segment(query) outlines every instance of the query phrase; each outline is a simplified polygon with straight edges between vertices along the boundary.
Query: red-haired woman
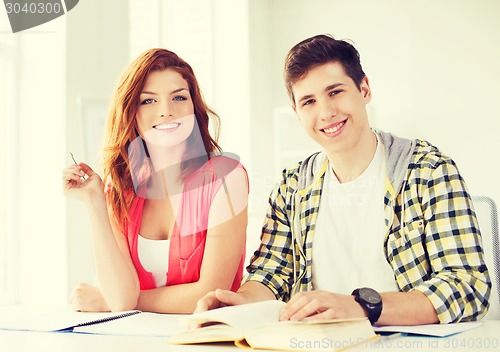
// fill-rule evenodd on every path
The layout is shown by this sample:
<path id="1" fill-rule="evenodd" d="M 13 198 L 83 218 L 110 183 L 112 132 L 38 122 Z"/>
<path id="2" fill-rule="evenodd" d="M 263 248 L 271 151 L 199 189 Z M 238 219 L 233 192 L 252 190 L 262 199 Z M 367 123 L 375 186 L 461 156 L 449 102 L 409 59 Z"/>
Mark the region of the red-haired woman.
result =
<path id="1" fill-rule="evenodd" d="M 106 142 L 103 154 L 104 180 L 85 163 L 70 166 L 63 170 L 63 182 L 65 195 L 84 201 L 90 217 L 98 285 L 81 284 L 73 291 L 70 300 L 75 309 L 83 311 L 115 311 L 135 309 L 165 313 L 189 313 L 194 311 L 198 299 L 211 290 L 222 287 L 236 291 L 240 286 L 244 261 L 247 218 L 248 180 L 246 170 L 236 159 L 222 154 L 216 140 L 209 132 L 209 118 L 214 120 L 218 132 L 218 116 L 208 108 L 203 99 L 193 69 L 174 53 L 164 49 L 151 49 L 139 56 L 124 73 L 114 96 L 106 127 Z"/>

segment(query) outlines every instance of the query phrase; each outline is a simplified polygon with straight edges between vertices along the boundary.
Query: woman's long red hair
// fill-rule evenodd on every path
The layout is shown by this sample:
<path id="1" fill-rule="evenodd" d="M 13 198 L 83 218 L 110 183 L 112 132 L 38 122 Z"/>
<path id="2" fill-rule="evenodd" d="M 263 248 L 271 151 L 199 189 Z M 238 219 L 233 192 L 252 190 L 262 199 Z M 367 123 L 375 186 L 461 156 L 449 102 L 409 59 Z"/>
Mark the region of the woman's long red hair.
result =
<path id="1" fill-rule="evenodd" d="M 212 153 L 222 151 L 217 142 L 219 131 L 219 118 L 206 104 L 201 94 L 198 83 L 191 66 L 174 53 L 165 49 L 158 48 L 148 50 L 135 59 L 121 77 L 119 84 L 112 101 L 105 129 L 105 143 L 103 153 L 104 180 L 110 183 L 107 196 L 110 209 L 115 220 L 121 224 L 128 219 L 128 212 L 134 197 L 134 185 L 132 177 L 129 149 L 131 143 L 139 137 L 136 118 L 140 100 L 140 93 L 144 86 L 147 77 L 150 72 L 171 69 L 179 73 L 188 83 L 195 114 L 202 139 L 202 142 L 208 159 Z M 199 164 L 186 162 L 182 164 L 183 175 L 188 174 L 192 169 L 197 168 Z M 209 130 L 209 121 L 210 117 L 214 119 L 215 138 L 211 136 Z"/>

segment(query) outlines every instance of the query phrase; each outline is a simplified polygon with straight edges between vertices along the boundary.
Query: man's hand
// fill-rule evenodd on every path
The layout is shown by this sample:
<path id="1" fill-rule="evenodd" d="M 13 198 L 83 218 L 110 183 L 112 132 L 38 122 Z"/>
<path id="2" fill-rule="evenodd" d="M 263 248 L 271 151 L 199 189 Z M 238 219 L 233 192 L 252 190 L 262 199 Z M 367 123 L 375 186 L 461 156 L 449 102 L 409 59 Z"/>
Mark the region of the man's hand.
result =
<path id="1" fill-rule="evenodd" d="M 276 298 L 270 289 L 258 282 L 254 281 L 249 281 L 244 283 L 236 293 L 229 290 L 223 290 L 219 289 L 210 292 L 198 300 L 195 312 L 201 312 L 226 306 L 238 305 L 267 300 L 272 300 Z"/>
<path id="2" fill-rule="evenodd" d="M 286 320 L 299 321 L 307 317 L 314 320 L 321 320 L 343 318 L 349 318 L 366 317 L 366 314 L 362 307 L 357 303 L 352 295 L 346 295 L 317 290 L 318 291 L 301 292 L 293 296 L 283 309 L 280 316 L 281 321 Z"/>
<path id="3" fill-rule="evenodd" d="M 239 293 L 231 292 L 233 291 L 227 290 L 217 289 L 217 290 L 209 292 L 204 296 L 198 300 L 196 310 L 195 308 L 195 313 L 205 311 L 222 307 L 227 306 L 238 305 L 242 304 L 247 303 L 244 296 Z"/>

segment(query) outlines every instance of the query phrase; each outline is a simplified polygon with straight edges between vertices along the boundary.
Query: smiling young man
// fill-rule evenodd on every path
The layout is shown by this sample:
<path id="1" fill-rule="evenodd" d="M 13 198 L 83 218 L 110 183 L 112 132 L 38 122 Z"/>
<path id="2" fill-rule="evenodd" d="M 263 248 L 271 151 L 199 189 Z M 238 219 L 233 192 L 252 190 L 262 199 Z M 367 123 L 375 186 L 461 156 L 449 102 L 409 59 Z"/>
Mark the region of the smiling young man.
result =
<path id="1" fill-rule="evenodd" d="M 325 35 L 319 35 L 300 42 L 289 51 L 285 64 L 285 82 L 295 111 L 306 133 L 321 146 L 322 151 L 312 155 L 293 168 L 284 170 L 280 181 L 271 194 L 267 216 L 262 231 L 261 244 L 247 268 L 249 274 L 244 285 L 236 293 L 220 290 L 209 293 L 198 302 L 198 311 L 268 299 L 280 299 L 288 302 L 281 314 L 281 320 L 345 318 L 366 316 L 376 325 L 409 325 L 477 320 L 486 314 L 491 287 L 491 281 L 485 264 L 480 233 L 467 188 L 454 162 L 427 141 L 404 139 L 370 127 L 366 107 L 372 98 L 368 79 L 362 69 L 357 51 L 351 44 Z"/>

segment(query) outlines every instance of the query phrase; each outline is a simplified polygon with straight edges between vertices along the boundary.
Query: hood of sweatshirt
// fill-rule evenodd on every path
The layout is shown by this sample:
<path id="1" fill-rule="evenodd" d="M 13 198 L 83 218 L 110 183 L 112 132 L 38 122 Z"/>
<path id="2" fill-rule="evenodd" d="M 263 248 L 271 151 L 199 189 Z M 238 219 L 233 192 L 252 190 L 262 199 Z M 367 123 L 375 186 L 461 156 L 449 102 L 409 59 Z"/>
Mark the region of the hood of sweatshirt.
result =
<path id="1" fill-rule="evenodd" d="M 394 134 L 385 132 L 380 130 L 374 129 L 373 131 L 376 133 L 380 143 L 384 146 L 386 161 L 386 171 L 390 182 L 397 194 L 402 186 L 407 172 L 410 161 L 416 145 L 416 141 L 404 138 L 398 137 Z M 325 169 L 323 166 L 327 159 L 325 152 L 318 152 L 310 156 L 303 161 L 299 170 L 299 190 L 305 189 L 316 179 L 323 176 Z"/>

